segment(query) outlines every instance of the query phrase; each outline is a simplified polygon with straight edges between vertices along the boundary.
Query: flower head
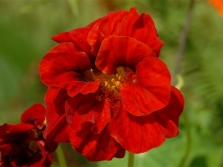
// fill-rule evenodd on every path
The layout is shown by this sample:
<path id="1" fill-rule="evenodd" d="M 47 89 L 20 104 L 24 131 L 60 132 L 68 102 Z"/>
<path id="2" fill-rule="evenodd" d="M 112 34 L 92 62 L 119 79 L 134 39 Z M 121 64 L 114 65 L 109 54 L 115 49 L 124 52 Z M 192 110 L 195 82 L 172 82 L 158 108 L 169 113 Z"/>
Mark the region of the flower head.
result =
<path id="1" fill-rule="evenodd" d="M 1 166 L 21 166 L 25 167 L 32 166 L 50 166 L 52 159 L 51 153 L 56 149 L 58 143 L 52 142 L 46 142 L 42 135 L 44 128 L 45 113 L 45 109 L 42 105 L 38 104 L 34 104 L 22 114 L 21 119 L 21 124 L 5 124 L 0 127 L 0 140 L 1 160 L 0 162 Z"/>
<path id="2" fill-rule="evenodd" d="M 159 38 L 152 20 L 148 14 L 140 14 L 133 8 L 128 11 L 123 10 L 110 13 L 106 16 L 95 21 L 88 26 L 59 34 L 52 38 L 60 43 L 49 51 L 42 60 L 39 68 L 41 79 L 49 88 L 45 99 L 47 107 L 48 114 L 46 114 L 47 126 L 45 133 L 46 138 L 51 138 L 60 141 L 70 141 L 74 149 L 80 153 L 86 156 L 86 158 L 93 161 L 104 160 L 109 160 L 115 157 L 120 158 L 124 156 L 126 150 L 135 153 L 145 152 L 162 144 L 166 138 L 173 137 L 178 134 L 178 120 L 183 108 L 184 103 L 183 98 L 179 90 L 171 86 L 171 77 L 167 67 L 159 58 L 160 47 L 164 44 Z M 62 133 L 54 133 L 59 130 Z"/>

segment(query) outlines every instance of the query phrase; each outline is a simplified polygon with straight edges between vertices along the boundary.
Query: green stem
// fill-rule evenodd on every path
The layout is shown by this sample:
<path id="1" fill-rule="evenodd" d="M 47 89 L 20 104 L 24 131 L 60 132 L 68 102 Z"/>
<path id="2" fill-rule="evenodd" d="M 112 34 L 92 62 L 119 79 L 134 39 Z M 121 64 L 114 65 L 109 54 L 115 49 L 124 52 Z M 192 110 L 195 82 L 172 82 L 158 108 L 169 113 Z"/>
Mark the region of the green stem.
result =
<path id="1" fill-rule="evenodd" d="M 187 113 L 185 111 L 182 116 L 183 116 L 185 128 L 187 142 L 186 143 L 186 148 L 183 156 L 179 164 L 179 167 L 183 167 L 185 164 L 188 157 L 190 153 L 191 143 L 191 137 L 190 128 L 190 124 Z"/>
<path id="2" fill-rule="evenodd" d="M 56 150 L 56 154 L 58 159 L 59 165 L 59 166 L 63 167 L 67 167 L 66 160 L 65 159 L 61 145 L 59 144 Z"/>
<path id="3" fill-rule="evenodd" d="M 134 167 L 134 154 L 130 152 L 129 153 L 128 166 L 129 167 Z"/>

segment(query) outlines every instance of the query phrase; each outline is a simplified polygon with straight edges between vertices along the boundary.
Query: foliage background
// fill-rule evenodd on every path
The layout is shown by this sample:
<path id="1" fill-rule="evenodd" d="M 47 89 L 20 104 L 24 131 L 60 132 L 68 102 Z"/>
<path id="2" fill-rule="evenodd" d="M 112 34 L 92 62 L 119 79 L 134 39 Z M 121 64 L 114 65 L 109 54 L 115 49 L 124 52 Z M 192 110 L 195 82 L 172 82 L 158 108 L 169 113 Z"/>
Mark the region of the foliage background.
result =
<path id="1" fill-rule="evenodd" d="M 0 124 L 6 123 L 19 123 L 19 118 L 21 113 L 32 104 L 37 102 L 44 104 L 44 94 L 47 88 L 40 82 L 38 70 L 38 66 L 41 59 L 56 43 L 51 40 L 51 36 L 63 31 L 68 31 L 72 29 L 84 26 L 98 18 L 103 16 L 109 12 L 122 9 L 128 9 L 132 6 L 137 7 L 139 13 L 144 12 L 149 13 L 154 20 L 158 32 L 165 45 L 162 49 L 160 58 L 165 61 L 172 74 L 175 64 L 175 57 L 178 51 L 180 35 L 184 26 L 189 0 L 0 0 Z M 186 43 L 186 49 L 182 60 L 180 73 L 183 78 L 184 84 L 182 88 L 186 103 L 184 112 L 181 117 L 180 122 L 180 127 L 181 133 L 175 138 L 169 139 L 160 147 L 143 154 L 136 155 L 135 167 L 140 167 L 149 166 L 156 167 L 173 166 L 200 167 L 223 167 L 223 73 L 223 38 L 222 33 L 223 19 L 209 3 L 207 0 L 195 0 L 194 9 L 192 16 L 191 24 Z M 68 166 L 112 167 L 114 166 L 121 167 L 127 165 L 127 153 L 124 159 L 117 159 L 107 162 L 105 161 L 96 163 L 86 161 L 85 158 L 73 151 L 69 144 L 62 144 Z M 53 166 L 58 166 L 57 158 L 54 154 L 55 160 Z"/>

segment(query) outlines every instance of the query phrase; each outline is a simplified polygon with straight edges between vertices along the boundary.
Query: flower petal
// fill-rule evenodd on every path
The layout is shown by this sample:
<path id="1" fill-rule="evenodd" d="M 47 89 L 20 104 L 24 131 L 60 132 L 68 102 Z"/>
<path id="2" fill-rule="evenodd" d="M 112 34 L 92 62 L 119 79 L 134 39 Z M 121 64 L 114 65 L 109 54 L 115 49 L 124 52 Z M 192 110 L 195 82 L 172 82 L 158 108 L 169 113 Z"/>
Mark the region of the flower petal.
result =
<path id="1" fill-rule="evenodd" d="M 93 93 L 97 91 L 99 87 L 100 83 L 99 81 L 90 82 L 78 81 L 75 81 L 68 83 L 66 87 L 68 95 L 71 97 L 73 97 L 79 93 L 85 94 L 89 93 Z"/>
<path id="2" fill-rule="evenodd" d="M 34 125 L 36 127 L 41 130 L 43 126 L 43 123 L 45 119 L 45 113 L 46 111 L 44 106 L 40 104 L 35 104 L 33 105 L 26 110 L 25 110 L 21 116 L 21 122 Z"/>
<path id="3" fill-rule="evenodd" d="M 63 87 L 68 83 L 72 81 L 77 81 L 81 80 L 81 75 L 77 72 L 81 71 L 88 70 L 91 68 L 90 61 L 87 55 L 83 52 L 78 52 L 75 48 L 74 44 L 70 43 L 63 43 L 61 44 L 60 44 L 55 47 L 45 55 L 40 64 L 40 65 L 39 69 L 42 82 L 49 86 L 54 86 Z"/>
<path id="4" fill-rule="evenodd" d="M 12 155 L 17 154 L 21 152 L 21 149 L 15 144 L 17 143 L 9 143 L 11 142 L 7 143 L 2 143 L 0 142 L 1 157 L 2 159 L 2 156 L 7 155 Z M 2 161 L 1 159 L 0 163 Z"/>
<path id="5" fill-rule="evenodd" d="M 44 132 L 44 136 L 47 141 L 51 141 L 53 140 L 57 142 L 67 142 L 69 141 L 68 130 L 68 126 L 66 121 L 65 108 L 65 102 L 69 97 L 67 94 L 65 89 L 61 89 L 56 87 L 50 87 L 47 92 L 45 99 L 47 107 L 46 118 L 46 128 Z"/>
<path id="6" fill-rule="evenodd" d="M 102 43 L 95 63 L 98 69 L 102 70 L 104 74 L 105 73 L 109 75 L 113 74 L 117 67 L 121 66 L 128 67 L 135 70 L 136 66 L 139 62 L 143 60 L 144 57 L 151 56 L 155 56 L 154 52 L 146 45 L 130 37 L 116 36 L 109 36 L 108 38 L 104 39 Z"/>
<path id="7" fill-rule="evenodd" d="M 80 28 L 75 29 L 68 32 L 63 32 L 56 35 L 52 37 L 53 40 L 59 43 L 70 42 L 72 42 L 77 50 L 83 52 L 87 53 L 90 59 L 94 59 L 95 57 L 91 52 L 91 47 L 88 43 L 87 39 L 88 35 L 89 32 L 92 28 L 97 22 L 101 21 L 102 18 L 100 18 L 87 25 L 86 27 Z"/>
<path id="8" fill-rule="evenodd" d="M 174 87 L 172 87 L 172 89 L 170 101 L 168 105 L 164 108 L 160 110 L 153 113 L 152 113 L 161 126 L 163 127 L 164 131 L 166 137 L 169 138 L 176 136 L 179 132 L 178 127 L 179 116 L 180 116 L 183 110 L 184 104 L 184 100 L 182 95 L 180 91 Z"/>
<path id="9" fill-rule="evenodd" d="M 120 158 L 124 157 L 125 153 L 125 151 L 109 134 L 107 127 L 100 133 L 95 135 L 92 131 L 91 133 L 92 124 L 88 122 L 83 125 L 83 129 L 79 132 L 74 132 L 73 130 L 71 134 L 70 132 L 70 141 L 72 146 L 76 151 L 85 156 L 88 160 L 92 161 L 109 160 L 110 160 L 114 157 Z"/>
<path id="10" fill-rule="evenodd" d="M 138 64 L 136 68 L 136 76 L 137 80 L 135 83 L 123 84 L 120 90 L 120 95 L 121 95 L 124 108 L 130 113 L 136 116 L 148 115 L 153 112 L 161 109 L 166 106 L 169 102 L 171 91 L 170 79 L 171 80 L 170 74 L 165 64 L 159 59 L 155 57 L 145 57 L 143 61 Z"/>
<path id="11" fill-rule="evenodd" d="M 0 137 L 3 136 L 11 134 L 15 134 L 13 133 L 17 134 L 20 133 L 25 132 L 34 128 L 36 128 L 33 125 L 24 123 L 19 123 L 21 124 L 14 124 L 16 125 L 10 124 L 4 124 L 1 126 L 0 127 Z"/>
<path id="12" fill-rule="evenodd" d="M 71 128 L 75 131 L 79 131 L 83 128 L 82 127 L 85 122 L 90 122 L 93 124 L 92 127 L 92 132 L 96 133 L 100 133 L 111 119 L 111 115 L 110 106 L 108 99 L 100 100 L 100 95 L 96 94 L 89 94 L 85 95 L 79 94 L 74 97 L 69 99 L 66 104 L 66 107 L 67 121 Z"/>
<path id="13" fill-rule="evenodd" d="M 110 35 L 114 35 L 111 33 L 116 31 L 114 30 L 117 29 L 118 25 L 121 26 L 120 23 L 123 18 L 128 12 L 124 10 L 121 10 L 117 12 L 112 12 L 110 13 L 106 16 L 102 18 L 100 22 L 96 23 L 90 32 L 89 32 L 87 41 L 92 48 L 92 50 L 91 50 L 94 55 L 97 55 L 98 51 L 100 47 L 101 43 L 104 39 L 105 38 Z"/>
<path id="14" fill-rule="evenodd" d="M 91 48 L 89 44 L 88 45 L 87 40 L 88 32 L 92 29 L 89 27 L 83 27 L 85 28 L 81 28 L 75 29 L 71 31 L 67 32 L 63 32 L 56 35 L 52 37 L 53 40 L 59 43 L 70 42 L 72 42 L 77 50 L 78 51 L 87 53 L 88 56 L 92 56 L 91 53 Z"/>
<path id="15" fill-rule="evenodd" d="M 111 35 L 122 36 L 128 36 L 136 39 L 137 40 L 142 42 L 149 46 L 155 53 L 158 58 L 161 46 L 163 46 L 164 43 L 160 40 L 156 31 L 154 23 L 151 17 L 147 14 L 143 14 L 139 15 L 136 10 L 135 8 L 131 8 L 129 12 L 121 10 L 116 12 L 112 12 L 103 18 L 100 22 L 96 23 L 92 29 L 89 33 L 88 38 L 88 42 L 92 47 L 92 52 L 96 55 L 100 47 L 100 45 L 104 38 L 105 38 Z"/>
<path id="16" fill-rule="evenodd" d="M 110 134 L 122 147 L 130 152 L 135 153 L 142 153 L 147 151 L 152 148 L 157 147 L 163 143 L 165 139 L 163 131 L 161 126 L 156 121 L 152 114 L 147 116 L 134 116 L 130 114 L 122 107 L 122 108 L 117 115 L 113 118 L 109 124 L 109 130 Z"/>
<path id="17" fill-rule="evenodd" d="M 120 28 L 121 30 L 118 29 L 119 35 L 128 36 L 132 37 L 139 41 L 146 44 L 147 45 L 154 51 L 156 56 L 158 57 L 159 55 L 160 49 L 164 44 L 164 42 L 159 39 L 154 23 L 150 15 L 144 13 L 140 15 L 137 12 L 135 8 L 131 8 L 128 14 L 124 18 L 122 22 L 122 26 L 120 26 Z M 128 28 L 131 27 L 133 28 Z"/>

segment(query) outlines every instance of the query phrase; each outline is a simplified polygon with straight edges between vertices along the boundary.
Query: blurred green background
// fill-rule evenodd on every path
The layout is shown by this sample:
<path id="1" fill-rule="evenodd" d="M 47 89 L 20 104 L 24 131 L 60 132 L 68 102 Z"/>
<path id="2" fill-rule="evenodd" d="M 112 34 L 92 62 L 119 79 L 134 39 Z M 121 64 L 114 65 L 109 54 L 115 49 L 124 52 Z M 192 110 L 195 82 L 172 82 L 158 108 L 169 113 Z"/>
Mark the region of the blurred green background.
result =
<path id="1" fill-rule="evenodd" d="M 154 20 L 158 32 L 161 39 L 165 42 L 165 46 L 162 48 L 160 57 L 166 62 L 172 74 L 175 64 L 175 57 L 177 53 L 179 45 L 179 40 L 185 23 L 185 19 L 188 8 L 189 0 L 0 0 L 0 124 L 6 123 L 19 123 L 19 118 L 21 113 L 32 104 L 37 102 L 44 104 L 44 95 L 47 88 L 40 82 L 38 70 L 38 66 L 41 59 L 56 43 L 49 39 L 54 35 L 60 32 L 67 31 L 84 26 L 88 24 L 96 19 L 105 15 L 110 11 L 124 9 L 128 9 L 133 6 L 137 7 L 139 13 L 145 12 L 150 14 Z M 181 131 L 177 137 L 172 139 L 167 139 L 165 143 L 158 148 L 153 149 L 146 153 L 137 155 L 135 161 L 135 167 L 165 167 L 169 166 L 173 167 L 177 166 L 196 167 L 223 167 L 223 34 L 223 19 L 211 5 L 205 0 L 195 0 L 191 23 L 186 43 L 186 49 L 182 60 L 180 73 L 183 78 L 184 84 L 182 88 L 186 103 L 184 112 L 181 117 L 179 127 Z M 74 152 L 68 144 L 61 144 L 66 156 L 68 166 L 93 167 L 118 167 L 127 166 L 127 153 L 124 159 L 115 159 L 111 161 L 105 161 L 96 163 L 87 161 L 84 157 Z M 54 154 L 55 160 L 53 166 L 58 166 L 57 158 Z"/>

